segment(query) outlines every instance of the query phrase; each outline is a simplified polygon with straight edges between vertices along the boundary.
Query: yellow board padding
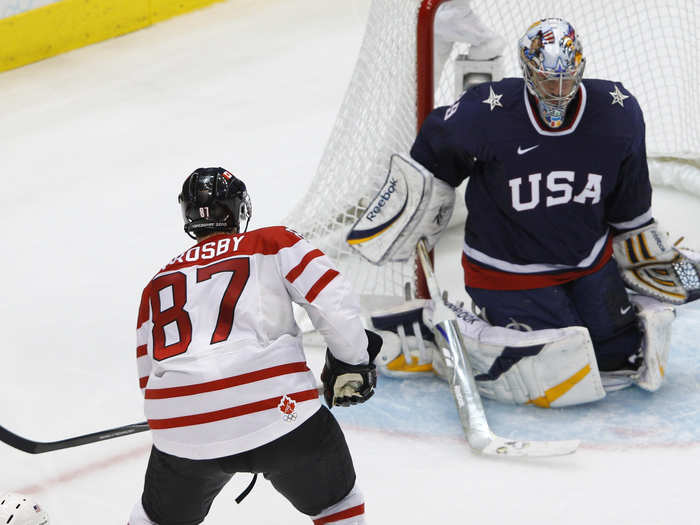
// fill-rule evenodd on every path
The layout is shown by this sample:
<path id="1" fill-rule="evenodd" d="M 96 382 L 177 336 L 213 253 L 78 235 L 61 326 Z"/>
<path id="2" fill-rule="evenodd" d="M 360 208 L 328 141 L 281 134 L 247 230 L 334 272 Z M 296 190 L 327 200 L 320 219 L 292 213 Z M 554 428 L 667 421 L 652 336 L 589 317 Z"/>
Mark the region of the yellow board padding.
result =
<path id="1" fill-rule="evenodd" d="M 42 7 L 0 20 L 0 71 L 5 71 L 91 44 L 147 27 L 155 23 L 224 0 L 63 0 Z"/>
<path id="2" fill-rule="evenodd" d="M 226 0 L 150 0 L 149 3 L 151 7 L 151 24 L 198 9 L 217 2 L 221 2 Z"/>

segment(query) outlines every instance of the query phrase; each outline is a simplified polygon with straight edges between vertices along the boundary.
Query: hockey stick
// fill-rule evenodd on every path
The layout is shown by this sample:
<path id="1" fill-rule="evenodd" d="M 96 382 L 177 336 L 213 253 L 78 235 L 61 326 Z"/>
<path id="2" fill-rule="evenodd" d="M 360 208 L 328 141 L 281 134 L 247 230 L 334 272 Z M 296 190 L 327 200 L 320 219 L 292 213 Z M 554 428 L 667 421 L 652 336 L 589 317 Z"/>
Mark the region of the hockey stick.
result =
<path id="1" fill-rule="evenodd" d="M 36 454 L 64 449 L 115 438 L 132 434 L 148 431 L 149 427 L 147 421 L 136 423 L 88 434 L 51 442 L 40 442 L 31 440 L 18 435 L 0 426 L 0 441 L 27 453 Z M 316 389 L 320 395 L 323 395 L 323 385 L 317 385 Z"/>
<path id="2" fill-rule="evenodd" d="M 486 455 L 521 456 L 556 456 L 574 453 L 581 442 L 577 440 L 555 441 L 528 441 L 508 439 L 495 435 L 490 429 L 469 361 L 466 355 L 466 348 L 454 314 L 442 301 L 439 286 L 424 241 L 420 240 L 417 246 L 418 254 L 428 287 L 430 295 L 435 301 L 433 320 L 435 328 L 446 342 L 445 348 L 440 348 L 448 367 L 452 369 L 452 373 L 449 377 L 449 386 L 456 403 L 458 412 L 467 441 L 472 449 Z"/>
<path id="3" fill-rule="evenodd" d="M 1 441 L 15 448 L 31 454 L 36 454 L 58 450 L 115 438 L 149 430 L 150 429 L 146 421 L 128 425 L 52 442 L 41 442 L 35 441 L 19 436 L 0 426 L 0 441 Z"/>

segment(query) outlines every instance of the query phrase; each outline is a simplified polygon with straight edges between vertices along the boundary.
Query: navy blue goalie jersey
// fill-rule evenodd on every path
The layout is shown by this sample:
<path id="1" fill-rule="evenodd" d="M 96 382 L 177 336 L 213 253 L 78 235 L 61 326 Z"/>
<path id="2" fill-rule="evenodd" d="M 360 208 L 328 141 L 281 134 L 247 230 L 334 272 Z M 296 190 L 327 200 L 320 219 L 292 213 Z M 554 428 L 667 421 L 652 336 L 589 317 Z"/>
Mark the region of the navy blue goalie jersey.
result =
<path id="1" fill-rule="evenodd" d="M 466 283 L 469 287 L 506 290 L 539 288 L 563 283 L 596 271 L 612 258 L 611 231 L 638 228 L 651 220 L 651 191 L 645 149 L 645 129 L 642 112 L 635 98 L 619 82 L 585 79 L 569 107 L 565 124 L 555 130 L 544 125 L 539 116 L 535 101 L 528 93 L 522 79 L 508 78 L 499 82 L 482 84 L 469 89 L 453 106 L 436 108 L 425 120 L 411 150 L 411 156 L 437 177 L 455 187 L 468 178 L 465 200 L 468 212 L 462 258 Z"/>

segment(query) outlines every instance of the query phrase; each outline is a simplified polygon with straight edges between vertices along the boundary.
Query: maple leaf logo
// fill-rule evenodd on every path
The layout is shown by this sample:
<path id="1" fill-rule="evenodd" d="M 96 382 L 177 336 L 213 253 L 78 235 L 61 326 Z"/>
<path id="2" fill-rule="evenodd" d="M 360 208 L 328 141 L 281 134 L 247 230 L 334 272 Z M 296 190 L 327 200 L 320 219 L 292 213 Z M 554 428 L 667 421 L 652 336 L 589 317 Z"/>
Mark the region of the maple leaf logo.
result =
<path id="1" fill-rule="evenodd" d="M 281 413 L 286 416 L 291 416 L 295 415 L 296 403 L 293 399 L 286 395 L 284 395 L 281 399 L 278 407 Z"/>

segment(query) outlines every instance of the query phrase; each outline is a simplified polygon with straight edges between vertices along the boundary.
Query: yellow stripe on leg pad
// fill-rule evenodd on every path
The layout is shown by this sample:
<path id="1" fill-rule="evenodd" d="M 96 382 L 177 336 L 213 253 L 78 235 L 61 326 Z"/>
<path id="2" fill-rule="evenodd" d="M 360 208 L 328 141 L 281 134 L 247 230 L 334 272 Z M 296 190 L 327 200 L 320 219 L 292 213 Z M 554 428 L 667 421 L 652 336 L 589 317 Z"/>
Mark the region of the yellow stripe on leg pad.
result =
<path id="1" fill-rule="evenodd" d="M 543 408 L 549 408 L 556 400 L 560 398 L 583 379 L 591 370 L 590 365 L 587 365 L 570 377 L 559 384 L 545 391 L 544 396 L 529 401 L 525 404 L 531 404 Z"/>

